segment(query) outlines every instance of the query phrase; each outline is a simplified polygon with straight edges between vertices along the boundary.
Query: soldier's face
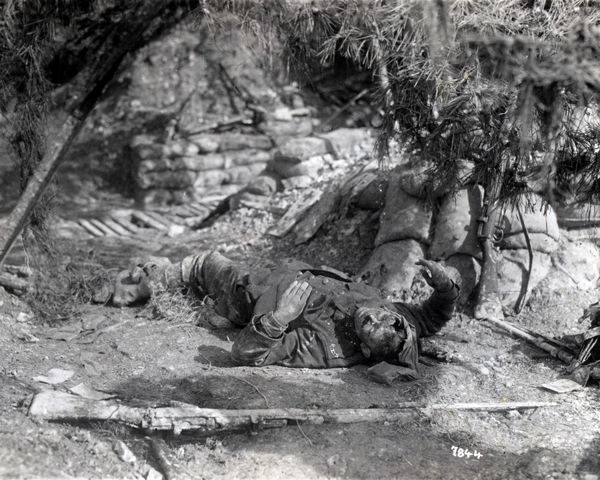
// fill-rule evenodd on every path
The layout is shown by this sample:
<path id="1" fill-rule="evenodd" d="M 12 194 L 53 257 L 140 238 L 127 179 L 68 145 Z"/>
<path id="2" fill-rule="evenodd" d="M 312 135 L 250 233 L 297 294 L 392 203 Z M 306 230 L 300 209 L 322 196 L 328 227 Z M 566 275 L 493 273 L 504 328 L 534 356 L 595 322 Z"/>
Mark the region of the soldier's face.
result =
<path id="1" fill-rule="evenodd" d="M 358 336 L 361 341 L 361 349 L 366 358 L 372 357 L 377 361 L 395 358 L 400 351 L 406 337 L 404 330 L 398 318 L 385 309 L 379 308 L 369 308 L 361 307 L 355 312 L 354 319 L 355 328 Z"/>

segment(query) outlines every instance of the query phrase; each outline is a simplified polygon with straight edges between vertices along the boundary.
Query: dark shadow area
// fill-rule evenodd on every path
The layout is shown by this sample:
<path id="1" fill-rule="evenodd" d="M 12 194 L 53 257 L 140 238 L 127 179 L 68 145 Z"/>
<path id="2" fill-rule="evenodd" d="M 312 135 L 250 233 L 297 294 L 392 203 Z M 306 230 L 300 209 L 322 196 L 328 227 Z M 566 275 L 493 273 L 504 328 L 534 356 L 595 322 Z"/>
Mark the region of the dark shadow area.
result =
<path id="1" fill-rule="evenodd" d="M 584 457 L 581 461 L 578 466 L 578 471 L 583 473 L 587 473 L 596 475 L 600 475 L 600 434 L 596 438 L 591 441 L 584 455 Z M 598 423 L 600 429 L 600 419 Z"/>

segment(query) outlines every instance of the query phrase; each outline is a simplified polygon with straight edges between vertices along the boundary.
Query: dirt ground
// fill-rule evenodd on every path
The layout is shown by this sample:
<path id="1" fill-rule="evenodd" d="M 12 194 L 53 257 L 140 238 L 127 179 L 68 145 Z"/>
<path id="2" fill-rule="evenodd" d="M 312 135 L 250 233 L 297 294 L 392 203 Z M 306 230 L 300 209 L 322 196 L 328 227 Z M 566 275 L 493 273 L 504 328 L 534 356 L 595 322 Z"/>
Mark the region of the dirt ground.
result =
<path id="1" fill-rule="evenodd" d="M 209 408 L 392 408 L 402 402 L 444 403 L 555 402 L 546 408 L 498 413 L 421 409 L 417 421 L 349 424 L 293 425 L 277 429 L 204 435 L 190 433 L 161 435 L 189 477 L 201 479 L 534 479 L 543 478 L 593 480 L 600 478 L 600 393 L 597 383 L 568 394 L 555 394 L 539 386 L 566 376 L 566 365 L 526 343 L 469 316 L 468 310 L 459 313 L 440 333 L 423 342 L 424 351 L 444 351 L 445 361 L 423 357 L 423 380 L 384 386 L 367 379 L 366 366 L 326 370 L 290 369 L 275 366 L 260 368 L 234 366 L 228 355 L 238 329 L 216 330 L 193 318 L 174 320 L 156 315 L 151 307 L 124 308 L 87 304 L 61 323 L 50 324 L 40 316 L 18 316 L 29 307 L 0 289 L 0 478 L 76 478 L 155 479 L 160 467 L 151 454 L 147 434 L 111 422 L 80 424 L 52 423 L 27 416 L 32 394 L 45 389 L 67 391 L 80 383 L 115 395 L 123 402 L 161 405 L 174 400 Z M 278 217 L 262 210 L 242 209 L 224 216 L 209 229 L 174 237 L 152 231 L 133 239 L 94 239 L 59 223 L 57 246 L 64 260 L 88 260 L 108 269 L 110 276 L 140 254 L 162 255 L 178 261 L 186 253 L 213 247 L 238 260 L 269 265 L 290 256 L 318 265 L 324 263 L 353 275 L 370 254 L 358 241 L 357 226 L 363 219 L 358 213 L 329 224 L 309 243 L 295 247 L 290 239 L 277 239 L 264 233 Z M 597 300 L 596 292 L 550 292 L 509 320 L 549 336 L 580 332 L 587 326 L 576 323 L 584 307 Z M 57 210 L 64 217 L 76 217 L 79 213 L 112 205 L 130 206 L 130 201 L 105 188 L 89 165 L 84 173 L 67 164 Z M 54 387 L 33 379 L 55 368 L 72 371 L 74 376 Z M 115 448 L 122 440 L 136 456 L 134 461 L 123 460 Z M 21 248 L 15 248 L 8 263 L 18 264 L 28 260 Z M 478 457 L 455 455 L 459 448 L 479 453 Z M 11 200 L 5 198 L 4 211 L 10 211 Z M 12 169 L 4 164 L 3 176 Z"/>

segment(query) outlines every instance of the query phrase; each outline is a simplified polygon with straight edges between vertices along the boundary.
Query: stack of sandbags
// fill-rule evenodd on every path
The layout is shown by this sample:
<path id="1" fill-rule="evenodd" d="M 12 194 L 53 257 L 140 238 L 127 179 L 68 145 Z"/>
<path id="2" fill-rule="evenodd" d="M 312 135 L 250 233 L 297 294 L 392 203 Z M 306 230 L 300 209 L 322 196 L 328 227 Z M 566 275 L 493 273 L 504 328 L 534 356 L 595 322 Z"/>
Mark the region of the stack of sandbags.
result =
<path id="1" fill-rule="evenodd" d="M 398 297 L 404 297 L 410 290 L 419 271 L 415 263 L 419 258 L 424 258 L 430 241 L 430 233 L 432 218 L 432 212 L 426 208 L 422 199 L 407 193 L 403 186 L 407 169 L 403 167 L 395 170 L 390 175 L 386 190 L 385 203 L 380 215 L 380 226 L 375 241 L 375 248 L 367 263 L 360 270 L 355 277 L 356 281 L 363 282 L 380 289 L 386 294 Z"/>
<path id="2" fill-rule="evenodd" d="M 216 192 L 224 194 L 234 193 L 242 188 L 259 173 L 263 171 L 271 155 L 272 144 L 270 139 L 263 135 L 236 133 L 225 133 L 221 134 L 200 134 L 162 144 L 157 137 L 142 135 L 136 136 L 130 144 L 134 157 L 134 177 L 142 200 L 146 203 L 183 203 Z"/>
<path id="3" fill-rule="evenodd" d="M 448 195 L 441 199 L 440 207 L 436 217 L 433 239 L 429 252 L 430 258 L 437 261 L 442 261 L 445 266 L 455 277 L 460 278 L 461 293 L 460 304 L 465 302 L 480 280 L 482 253 L 477 235 L 478 226 L 477 219 L 482 216 L 483 190 L 479 185 L 467 185 L 453 195 Z"/>

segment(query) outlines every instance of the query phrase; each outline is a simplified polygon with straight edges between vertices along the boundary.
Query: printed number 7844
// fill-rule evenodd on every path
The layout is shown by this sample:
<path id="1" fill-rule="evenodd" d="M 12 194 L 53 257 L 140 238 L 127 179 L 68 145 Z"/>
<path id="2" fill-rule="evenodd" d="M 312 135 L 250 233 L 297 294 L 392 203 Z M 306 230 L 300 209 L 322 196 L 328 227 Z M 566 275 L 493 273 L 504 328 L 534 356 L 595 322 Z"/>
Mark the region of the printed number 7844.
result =
<path id="1" fill-rule="evenodd" d="M 472 453 L 469 449 L 465 449 L 454 446 L 452 446 L 453 456 L 459 457 L 462 458 L 464 457 L 469 458 L 473 457 L 479 459 L 483 456 L 483 455 L 476 450 L 475 449 Z"/>

